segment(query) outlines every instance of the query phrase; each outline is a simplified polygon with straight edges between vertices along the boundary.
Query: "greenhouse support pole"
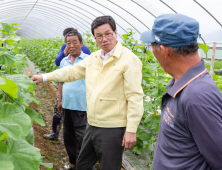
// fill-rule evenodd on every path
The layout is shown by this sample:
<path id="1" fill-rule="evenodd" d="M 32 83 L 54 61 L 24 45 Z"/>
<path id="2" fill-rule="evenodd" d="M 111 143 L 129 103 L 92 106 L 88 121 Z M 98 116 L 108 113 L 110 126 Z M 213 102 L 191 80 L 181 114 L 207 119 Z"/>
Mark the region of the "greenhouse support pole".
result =
<path id="1" fill-rule="evenodd" d="M 211 77 L 213 75 L 214 61 L 215 54 L 216 46 L 216 42 L 213 43 L 213 48 L 211 62 L 210 73 Z"/>

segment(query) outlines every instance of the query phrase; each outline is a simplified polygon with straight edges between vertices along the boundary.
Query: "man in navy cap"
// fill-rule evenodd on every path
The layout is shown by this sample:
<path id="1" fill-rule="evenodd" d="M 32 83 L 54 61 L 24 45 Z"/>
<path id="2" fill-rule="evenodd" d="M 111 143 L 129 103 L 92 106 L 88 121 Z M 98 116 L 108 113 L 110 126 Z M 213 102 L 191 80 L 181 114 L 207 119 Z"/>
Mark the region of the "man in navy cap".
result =
<path id="1" fill-rule="evenodd" d="M 222 95 L 206 68 L 203 60 L 199 57 L 197 39 L 199 35 L 199 23 L 194 19 L 181 14 L 164 14 L 155 19 L 152 30 L 144 32 L 141 36 L 141 40 L 146 43 L 151 43 L 153 48 L 153 53 L 165 71 L 170 74 L 173 78 L 169 83 L 167 89 L 167 93 L 163 95 L 161 110 L 161 119 L 158 137 L 154 154 L 153 170 L 164 170 L 168 169 L 173 170 L 187 169 L 192 170 L 199 170 L 222 169 L 222 149 L 221 145 L 222 141 Z"/>

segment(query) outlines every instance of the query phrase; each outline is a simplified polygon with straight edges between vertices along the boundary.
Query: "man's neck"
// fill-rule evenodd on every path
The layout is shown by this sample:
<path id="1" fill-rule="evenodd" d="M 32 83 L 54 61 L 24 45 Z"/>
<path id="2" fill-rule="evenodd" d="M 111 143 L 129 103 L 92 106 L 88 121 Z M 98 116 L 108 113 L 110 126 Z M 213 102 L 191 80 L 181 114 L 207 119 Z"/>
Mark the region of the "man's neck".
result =
<path id="1" fill-rule="evenodd" d="M 191 54 L 193 55 L 184 56 L 180 56 L 180 59 L 179 60 L 175 60 L 175 61 L 171 66 L 172 69 L 170 70 L 169 74 L 171 74 L 173 78 L 174 76 L 175 82 L 173 83 L 176 83 L 180 78 L 181 77 L 191 68 L 201 62 L 201 60 L 198 54 Z"/>
<path id="2" fill-rule="evenodd" d="M 75 60 L 75 59 L 80 56 L 81 53 L 78 55 L 73 56 L 75 55 L 71 55 L 70 60 L 73 64 Z"/>
<path id="3" fill-rule="evenodd" d="M 104 56 L 108 53 L 111 51 L 107 52 L 104 51 Z"/>
<path id="4" fill-rule="evenodd" d="M 112 50 L 116 45 L 118 41 L 116 41 L 116 43 L 114 47 L 109 51 L 104 51 L 104 56 Z"/>

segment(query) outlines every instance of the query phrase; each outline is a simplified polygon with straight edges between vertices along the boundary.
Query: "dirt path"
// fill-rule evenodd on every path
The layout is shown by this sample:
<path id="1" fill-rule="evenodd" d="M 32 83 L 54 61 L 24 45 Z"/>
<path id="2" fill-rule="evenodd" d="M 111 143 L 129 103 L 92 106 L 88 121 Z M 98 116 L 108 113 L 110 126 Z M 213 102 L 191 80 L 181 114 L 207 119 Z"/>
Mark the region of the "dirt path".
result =
<path id="1" fill-rule="evenodd" d="M 46 82 L 48 83 L 43 83 L 38 85 L 35 90 L 37 99 L 42 103 L 38 105 L 32 102 L 29 107 L 35 110 L 42 115 L 44 121 L 46 125 L 45 127 L 43 126 L 38 125 L 34 123 L 33 125 L 35 141 L 35 147 L 39 148 L 41 151 L 41 156 L 45 156 L 45 160 L 46 162 L 50 162 L 54 164 L 54 166 L 53 170 L 58 170 L 64 165 L 68 163 L 68 157 L 64 146 L 62 132 L 62 128 L 59 136 L 59 140 L 57 141 L 46 140 L 43 136 L 43 134 L 47 134 L 52 132 L 51 126 L 52 122 L 52 118 L 54 106 L 57 90 L 51 82 Z M 41 170 L 45 170 L 47 169 L 41 166 L 40 168 Z"/>

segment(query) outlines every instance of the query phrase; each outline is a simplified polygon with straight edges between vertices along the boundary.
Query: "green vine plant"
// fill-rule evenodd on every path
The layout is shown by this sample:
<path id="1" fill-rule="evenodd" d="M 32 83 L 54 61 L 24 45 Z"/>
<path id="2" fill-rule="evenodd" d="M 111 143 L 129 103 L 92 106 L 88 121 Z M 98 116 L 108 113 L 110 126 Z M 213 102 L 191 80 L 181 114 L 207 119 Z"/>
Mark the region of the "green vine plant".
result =
<path id="1" fill-rule="evenodd" d="M 33 121 L 40 125 L 45 126 L 43 121 L 41 115 L 28 107 L 30 102 L 40 103 L 32 96 L 35 95 L 34 90 L 36 86 L 31 80 L 30 78 L 23 74 L 23 68 L 28 66 L 27 60 L 26 56 L 22 53 L 21 41 L 23 38 L 16 35 L 17 23 L 1 23 L 2 29 L 0 29 L 1 34 L 0 35 L 0 81 L 0 169 L 9 170 L 19 169 L 26 170 L 39 170 L 40 164 L 44 164 L 48 170 L 52 169 L 53 164 L 46 164 L 43 162 L 44 160 L 41 156 L 39 149 L 33 146 L 34 141 L 34 137 L 30 132 Z"/>
<path id="2" fill-rule="evenodd" d="M 94 52 L 100 49 L 93 38 L 92 33 L 91 35 L 90 31 L 85 32 L 87 33 L 83 33 L 83 44 L 89 48 L 91 52 Z"/>
<path id="3" fill-rule="evenodd" d="M 60 68 L 55 65 L 55 58 L 60 50 L 61 46 L 65 43 L 64 40 L 64 38 L 62 38 L 56 37 L 58 38 L 39 39 L 26 39 L 22 40 L 21 45 L 23 47 L 23 51 L 29 59 L 35 63 L 41 70 L 39 71 L 46 72 L 50 72 L 54 70 Z"/>
<path id="4" fill-rule="evenodd" d="M 139 126 L 136 134 L 137 140 L 136 144 L 131 150 L 136 154 L 144 154 L 144 149 L 148 150 L 149 158 L 148 163 L 149 161 L 149 168 L 152 169 L 152 165 L 155 147 L 157 139 L 159 127 L 160 118 L 161 118 L 160 112 L 161 108 L 161 100 L 163 95 L 166 91 L 167 82 L 171 79 L 171 76 L 165 72 L 159 64 L 154 56 L 150 50 L 148 50 L 144 43 L 140 42 L 139 45 L 137 40 L 134 40 L 133 36 L 135 33 L 132 29 L 128 29 L 128 33 L 122 35 L 124 42 L 122 45 L 126 47 L 132 51 L 135 55 L 139 57 L 143 64 L 142 71 L 142 84 L 144 95 L 144 113 Z"/>
<path id="5" fill-rule="evenodd" d="M 221 93 L 222 93 L 222 78 L 221 73 L 215 73 L 215 71 L 219 71 L 217 69 L 222 69 L 222 61 L 216 61 L 215 59 L 214 64 L 214 69 L 212 77 L 214 80 L 219 89 L 220 89 Z M 200 48 L 202 49 L 205 54 L 209 51 L 209 46 L 204 44 L 198 43 Z M 208 69 L 208 72 L 210 72 L 211 61 L 205 60 L 205 64 L 207 69 Z M 216 65 L 216 68 L 215 67 Z"/>

